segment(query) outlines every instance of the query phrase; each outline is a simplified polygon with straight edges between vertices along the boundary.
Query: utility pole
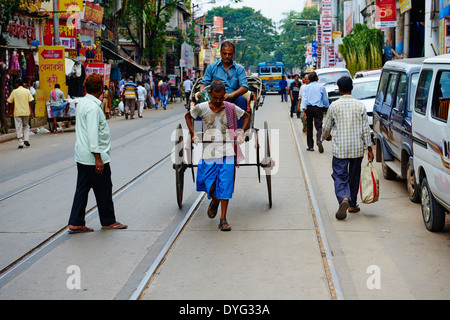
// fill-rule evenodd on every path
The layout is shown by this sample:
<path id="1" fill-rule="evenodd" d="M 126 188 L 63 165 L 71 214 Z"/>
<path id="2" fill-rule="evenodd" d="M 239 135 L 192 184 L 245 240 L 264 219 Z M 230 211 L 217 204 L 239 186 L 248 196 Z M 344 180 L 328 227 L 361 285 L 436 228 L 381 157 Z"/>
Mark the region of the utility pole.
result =
<path id="1" fill-rule="evenodd" d="M 58 46 L 62 43 L 60 42 L 59 29 L 59 12 L 58 0 L 53 0 L 53 27 L 54 39 L 53 44 L 54 46 Z"/>

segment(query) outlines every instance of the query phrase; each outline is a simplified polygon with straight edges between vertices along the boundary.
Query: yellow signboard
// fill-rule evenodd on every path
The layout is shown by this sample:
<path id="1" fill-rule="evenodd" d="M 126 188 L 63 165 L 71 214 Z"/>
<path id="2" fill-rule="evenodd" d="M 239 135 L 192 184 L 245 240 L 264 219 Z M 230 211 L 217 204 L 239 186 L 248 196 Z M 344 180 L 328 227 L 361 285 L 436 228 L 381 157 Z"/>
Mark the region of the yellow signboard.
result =
<path id="1" fill-rule="evenodd" d="M 38 110 L 45 110 L 45 101 L 48 101 L 51 93 L 57 83 L 60 85 L 60 89 L 64 94 L 67 99 L 68 89 L 66 85 L 65 66 L 65 48 L 62 46 L 39 46 L 38 50 L 39 58 L 39 80 L 41 93 L 38 96 L 36 108 Z M 36 114 L 37 118 L 38 114 Z"/>

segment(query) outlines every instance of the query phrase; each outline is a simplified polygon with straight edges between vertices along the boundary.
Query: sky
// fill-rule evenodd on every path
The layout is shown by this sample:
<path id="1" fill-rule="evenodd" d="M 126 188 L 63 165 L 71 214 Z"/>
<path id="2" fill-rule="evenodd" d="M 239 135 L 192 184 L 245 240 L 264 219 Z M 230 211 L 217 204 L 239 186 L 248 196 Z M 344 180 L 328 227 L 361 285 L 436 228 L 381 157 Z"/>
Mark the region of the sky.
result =
<path id="1" fill-rule="evenodd" d="M 203 10 L 203 11 L 207 11 L 215 6 L 224 6 L 229 5 L 234 8 L 240 8 L 244 6 L 250 7 L 255 9 L 256 11 L 260 10 L 263 16 L 272 19 L 274 23 L 278 25 L 279 21 L 283 19 L 284 16 L 283 13 L 292 10 L 299 12 L 303 11 L 304 1 L 306 0 L 244 0 L 240 3 L 236 4 L 232 4 L 230 0 L 216 0 L 216 4 L 207 4 L 201 5 Z M 194 0 L 194 4 L 199 4 L 209 2 L 206 0 Z"/>

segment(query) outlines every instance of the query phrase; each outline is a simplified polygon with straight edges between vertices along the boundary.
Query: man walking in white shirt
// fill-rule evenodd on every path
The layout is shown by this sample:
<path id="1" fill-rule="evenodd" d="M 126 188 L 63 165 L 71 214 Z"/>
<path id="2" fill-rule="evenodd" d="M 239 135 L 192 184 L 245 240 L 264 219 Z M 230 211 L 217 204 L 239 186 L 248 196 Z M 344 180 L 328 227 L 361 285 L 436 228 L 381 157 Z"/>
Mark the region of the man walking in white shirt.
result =
<path id="1" fill-rule="evenodd" d="M 369 161 L 373 161 L 372 144 L 370 136 L 370 129 L 366 109 L 364 104 L 351 96 L 351 92 L 353 88 L 351 77 L 343 76 L 337 82 L 341 98 L 331 104 L 324 122 L 322 138 L 328 140 L 332 137 L 332 151 L 333 155 L 332 166 L 333 171 L 332 176 L 334 183 L 336 196 L 339 203 L 339 207 L 335 215 L 338 220 L 346 219 L 347 213 L 347 208 L 350 213 L 356 213 L 360 210 L 357 204 L 357 198 L 359 187 L 361 171 L 361 164 L 364 154 L 366 148 L 368 152 Z"/>
<path id="2" fill-rule="evenodd" d="M 189 102 L 191 92 L 192 90 L 193 83 L 192 82 L 189 78 L 185 78 L 187 79 L 183 82 L 183 86 L 186 97 L 186 106 L 189 107 L 190 101 Z"/>
<path id="3" fill-rule="evenodd" d="M 147 90 L 143 87 L 141 82 L 139 80 L 137 89 L 138 95 L 138 114 L 139 118 L 142 118 L 144 106 L 146 100 L 147 94 Z"/>

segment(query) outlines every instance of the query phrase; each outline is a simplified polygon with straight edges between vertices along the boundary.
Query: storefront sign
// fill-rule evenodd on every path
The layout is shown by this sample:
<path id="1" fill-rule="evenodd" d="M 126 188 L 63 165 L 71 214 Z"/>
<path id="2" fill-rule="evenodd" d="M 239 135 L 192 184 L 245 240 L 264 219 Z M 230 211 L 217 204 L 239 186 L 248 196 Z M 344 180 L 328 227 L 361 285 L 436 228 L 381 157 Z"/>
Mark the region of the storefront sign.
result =
<path id="1" fill-rule="evenodd" d="M 84 19 L 96 23 L 101 24 L 103 19 L 104 9 L 102 6 L 95 4 L 91 2 L 86 2 L 86 6 L 85 10 Z"/>
<path id="2" fill-rule="evenodd" d="M 87 76 L 92 73 L 97 73 L 103 75 L 103 84 L 108 86 L 109 88 L 111 70 L 111 66 L 110 64 L 98 63 L 87 63 L 85 66 L 85 70 L 86 76 Z"/>
<path id="3" fill-rule="evenodd" d="M 396 9 L 396 0 L 376 0 L 376 28 L 382 28 L 395 27 L 397 26 Z"/>
<path id="4" fill-rule="evenodd" d="M 30 19 L 28 23 L 24 21 L 26 20 L 22 18 L 14 22 L 10 22 L 7 27 L 7 32 L 8 32 L 10 36 L 20 38 L 26 38 L 28 44 L 32 44 L 32 41 L 36 40 L 36 29 L 34 25 L 34 22 Z"/>
<path id="5" fill-rule="evenodd" d="M 411 0 L 400 0 L 400 13 L 402 14 L 407 11 L 410 10 L 411 10 L 412 6 L 411 4 Z"/>
<path id="6" fill-rule="evenodd" d="M 214 27 L 213 31 L 217 34 L 223 34 L 223 17 L 214 16 L 213 19 L 213 27 Z"/>
<path id="7" fill-rule="evenodd" d="M 45 108 L 45 101 L 49 100 L 50 93 L 54 88 L 55 84 L 60 84 L 60 89 L 67 98 L 68 89 L 66 85 L 65 64 L 65 48 L 61 46 L 39 46 L 38 50 L 39 58 L 39 72 L 40 90 L 43 92 L 44 98 L 43 102 L 37 99 L 37 108 Z M 44 102 L 44 106 L 40 105 Z"/>
<path id="8" fill-rule="evenodd" d="M 61 43 L 65 48 L 67 50 L 76 50 L 76 45 L 77 29 L 67 25 L 66 21 L 60 20 L 59 30 L 59 34 Z M 44 39 L 44 44 L 50 46 L 53 44 L 54 34 L 54 28 L 52 20 L 48 20 L 46 25 Z"/>

